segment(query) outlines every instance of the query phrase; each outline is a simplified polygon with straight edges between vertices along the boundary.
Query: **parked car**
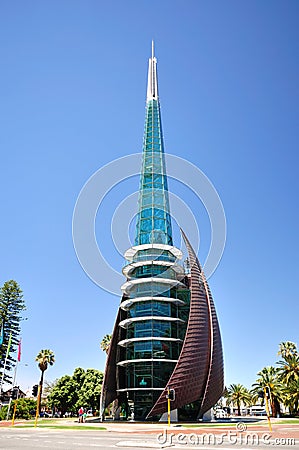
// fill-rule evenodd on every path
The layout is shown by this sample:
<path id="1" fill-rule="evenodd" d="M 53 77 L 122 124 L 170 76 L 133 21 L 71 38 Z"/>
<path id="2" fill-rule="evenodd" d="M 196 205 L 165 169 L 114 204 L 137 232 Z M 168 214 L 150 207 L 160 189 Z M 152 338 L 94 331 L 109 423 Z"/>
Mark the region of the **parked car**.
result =
<path id="1" fill-rule="evenodd" d="M 215 418 L 217 419 L 226 418 L 227 416 L 227 414 L 225 410 L 223 409 L 217 409 L 215 412 Z"/>

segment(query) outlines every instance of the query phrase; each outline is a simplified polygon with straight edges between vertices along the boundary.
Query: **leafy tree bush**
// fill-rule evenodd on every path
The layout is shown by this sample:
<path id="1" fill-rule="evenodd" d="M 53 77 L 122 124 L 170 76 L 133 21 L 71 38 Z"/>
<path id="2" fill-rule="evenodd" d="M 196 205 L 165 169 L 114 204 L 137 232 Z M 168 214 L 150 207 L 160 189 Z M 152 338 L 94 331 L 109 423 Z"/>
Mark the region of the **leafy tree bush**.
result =
<path id="1" fill-rule="evenodd" d="M 15 403 L 17 402 L 16 413 L 15 418 L 18 419 L 22 418 L 23 419 L 29 419 L 33 416 L 35 415 L 36 407 L 36 400 L 31 399 L 27 398 L 22 398 L 17 401 L 12 402 L 11 415 L 12 415 L 14 408 Z"/>
<path id="2" fill-rule="evenodd" d="M 67 411 L 75 414 L 75 406 L 78 399 L 77 384 L 73 378 L 73 377 L 66 375 L 57 380 L 55 384 L 47 398 L 48 402 L 48 406 L 51 408 L 56 408 L 61 411 L 63 416 Z"/>
<path id="3" fill-rule="evenodd" d="M 6 420 L 7 414 L 8 406 L 4 405 L 6 406 L 2 406 L 2 408 L 0 410 L 0 420 Z"/>
<path id="4" fill-rule="evenodd" d="M 79 391 L 78 399 L 76 404 L 76 408 L 80 408 L 81 406 L 84 408 L 90 408 L 93 410 L 98 410 L 100 406 L 100 401 L 101 391 L 103 379 L 103 373 L 95 369 L 87 369 L 85 373 L 84 380 L 80 390 Z"/>
<path id="5" fill-rule="evenodd" d="M 103 378 L 103 373 L 95 369 L 89 369 L 85 370 L 81 368 L 76 368 L 72 376 L 66 375 L 56 381 L 48 396 L 48 406 L 51 408 L 57 408 L 63 415 L 67 412 L 70 412 L 76 416 L 78 410 L 81 406 L 84 408 L 90 408 L 94 410 L 99 409 L 101 390 Z"/>
<path id="6" fill-rule="evenodd" d="M 24 398 L 22 398 L 12 402 L 10 410 L 9 419 L 11 420 L 13 416 L 14 407 L 17 401 L 15 418 L 18 419 L 29 419 L 33 416 L 34 416 L 36 409 L 36 400 Z M 0 420 L 6 420 L 8 407 L 7 405 L 6 405 L 1 408 L 0 413 Z"/>

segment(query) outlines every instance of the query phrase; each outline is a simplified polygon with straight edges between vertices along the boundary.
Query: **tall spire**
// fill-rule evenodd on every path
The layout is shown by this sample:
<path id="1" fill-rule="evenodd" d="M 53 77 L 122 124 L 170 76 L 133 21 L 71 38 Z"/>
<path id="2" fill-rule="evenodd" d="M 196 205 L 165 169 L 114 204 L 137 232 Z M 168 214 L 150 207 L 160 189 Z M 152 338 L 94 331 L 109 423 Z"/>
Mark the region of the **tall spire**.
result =
<path id="1" fill-rule="evenodd" d="M 172 245 L 172 234 L 171 219 L 169 211 L 169 202 L 167 180 L 165 167 L 164 148 L 158 93 L 157 68 L 157 60 L 154 54 L 154 44 L 152 40 L 152 55 L 149 60 L 146 108 L 146 113 L 143 144 L 143 154 L 142 169 L 140 179 L 139 202 L 139 211 L 137 217 L 135 245 L 149 244 L 153 244 L 157 243 L 161 244 Z"/>
<path id="2" fill-rule="evenodd" d="M 154 41 L 152 41 L 152 55 L 150 59 L 149 60 L 148 75 L 147 96 L 147 101 L 155 99 L 156 101 L 158 98 L 158 93 L 157 72 L 157 60 L 154 55 Z"/>

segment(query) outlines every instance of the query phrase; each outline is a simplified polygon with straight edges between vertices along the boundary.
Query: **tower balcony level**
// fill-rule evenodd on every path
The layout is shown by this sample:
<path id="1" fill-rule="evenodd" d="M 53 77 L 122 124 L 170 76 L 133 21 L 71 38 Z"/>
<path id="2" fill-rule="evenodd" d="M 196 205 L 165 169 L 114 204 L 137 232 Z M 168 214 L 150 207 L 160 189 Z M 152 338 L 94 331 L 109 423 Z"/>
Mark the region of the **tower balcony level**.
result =
<path id="1" fill-rule="evenodd" d="M 178 298 L 154 296 L 145 296 L 141 297 L 138 297 L 134 299 L 128 299 L 123 301 L 120 306 L 122 309 L 126 311 L 130 309 L 135 303 L 146 302 L 157 301 L 169 303 L 173 303 L 173 304 L 182 306 L 186 304 L 185 303 L 184 301 Z"/>
<path id="2" fill-rule="evenodd" d="M 182 342 L 182 340 L 178 338 L 164 337 L 139 337 L 141 338 L 137 338 L 125 339 L 123 340 L 118 342 L 118 345 L 124 347 L 126 347 L 131 344 L 137 342 L 146 342 L 150 340 L 151 341 L 156 341 L 175 342 Z"/>
<path id="3" fill-rule="evenodd" d="M 184 323 L 184 320 L 180 319 L 181 318 L 176 318 L 164 316 L 141 316 L 139 317 L 129 318 L 119 322 L 119 326 L 123 328 L 127 328 L 132 324 L 138 322 L 143 322 L 153 320 L 157 321 L 174 322 Z"/>
<path id="4" fill-rule="evenodd" d="M 165 271 L 169 268 L 173 269 L 177 274 L 177 276 L 183 278 L 185 274 L 184 268 L 180 265 L 175 262 L 176 261 L 159 260 L 155 259 L 153 259 L 152 255 L 150 260 L 150 255 L 145 256 L 142 260 L 140 256 L 140 260 L 131 262 L 123 267 L 122 271 L 124 275 L 129 279 L 131 275 L 134 270 L 145 265 L 160 266 L 161 266 L 165 267 Z"/>
<path id="5" fill-rule="evenodd" d="M 143 261 L 147 259 L 147 255 L 149 260 L 161 260 L 170 261 L 172 256 L 174 262 L 177 259 L 182 259 L 182 251 L 175 247 L 170 245 L 162 244 L 154 243 L 156 244 L 146 244 L 133 246 L 125 252 L 124 256 L 127 261 L 134 262 Z"/>
<path id="6" fill-rule="evenodd" d="M 125 366 L 132 363 L 156 363 L 154 362 L 163 363 L 172 363 L 176 364 L 178 360 L 177 359 L 173 360 L 175 359 L 154 358 L 138 358 L 140 359 L 128 360 L 124 360 L 117 363 L 118 366 Z"/>
<path id="7" fill-rule="evenodd" d="M 122 289 L 123 293 L 129 295 L 131 290 L 136 286 L 138 286 L 146 284 L 150 284 L 151 287 L 155 283 L 160 285 L 161 287 L 163 284 L 163 288 L 160 287 L 160 292 L 162 293 L 172 287 L 179 287 L 184 288 L 186 287 L 184 283 L 175 279 L 171 279 L 158 277 L 150 277 L 146 278 L 142 278 L 134 279 L 127 280 L 121 287 L 121 291 Z M 164 288 L 165 285 L 165 290 Z"/>

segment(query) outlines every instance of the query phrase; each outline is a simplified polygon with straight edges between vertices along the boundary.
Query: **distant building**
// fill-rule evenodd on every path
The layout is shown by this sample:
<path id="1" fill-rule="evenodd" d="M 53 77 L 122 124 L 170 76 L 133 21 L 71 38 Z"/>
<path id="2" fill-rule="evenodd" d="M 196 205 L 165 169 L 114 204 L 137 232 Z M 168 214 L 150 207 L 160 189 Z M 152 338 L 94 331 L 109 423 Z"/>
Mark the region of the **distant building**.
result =
<path id="1" fill-rule="evenodd" d="M 12 392 L 13 388 L 8 389 L 10 390 L 4 391 L 3 392 L 1 398 L 1 402 L 3 405 L 8 404 L 10 399 L 12 395 Z M 24 398 L 26 397 L 26 393 L 25 393 L 20 389 L 19 388 L 18 397 L 19 398 Z"/>
<path id="2" fill-rule="evenodd" d="M 146 112 L 143 146 L 143 158 L 141 172 L 135 244 L 124 255 L 127 262 L 123 270 L 126 281 L 121 288 L 123 293 L 114 328 L 106 366 L 102 390 L 102 410 L 115 400 L 136 420 L 158 420 L 167 410 L 166 396 L 168 387 L 175 389 L 175 400 L 171 402 L 172 409 L 177 411 L 178 418 L 198 419 L 217 402 L 223 391 L 223 362 L 221 338 L 215 308 L 209 287 L 197 258 L 184 232 L 182 234 L 188 253 L 187 263 L 181 265 L 182 251 L 173 246 L 171 216 L 170 212 L 158 89 L 157 70 L 157 61 L 153 51 L 149 61 Z"/>

